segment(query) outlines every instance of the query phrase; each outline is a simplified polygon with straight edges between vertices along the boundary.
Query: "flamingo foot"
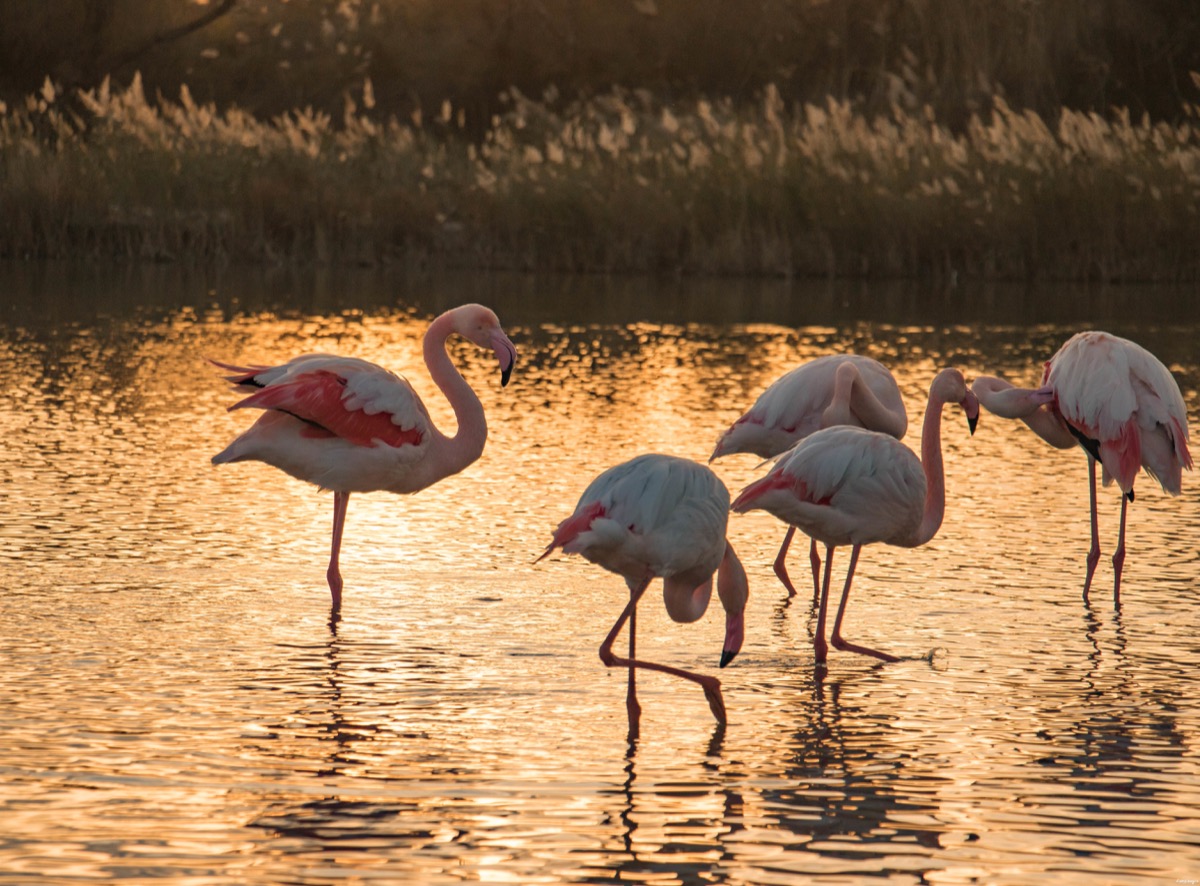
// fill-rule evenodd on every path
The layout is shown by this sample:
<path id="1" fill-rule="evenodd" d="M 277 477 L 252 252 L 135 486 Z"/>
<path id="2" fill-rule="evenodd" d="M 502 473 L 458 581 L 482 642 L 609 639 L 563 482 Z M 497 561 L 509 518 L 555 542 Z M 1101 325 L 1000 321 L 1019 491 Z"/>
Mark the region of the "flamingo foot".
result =
<path id="1" fill-rule="evenodd" d="M 1112 557 L 1112 561 L 1114 572 L 1114 586 L 1113 599 L 1115 608 L 1119 608 L 1120 604 L 1120 598 L 1119 598 L 1121 579 L 1125 555 L 1125 551 L 1123 547 L 1119 547 Z"/>
<path id="2" fill-rule="evenodd" d="M 711 710 L 718 723 L 725 724 L 728 719 L 719 681 L 715 678 L 701 678 L 700 682 Z"/>
<path id="3" fill-rule="evenodd" d="M 839 650 L 861 654 L 877 658 L 885 662 L 897 662 L 902 660 L 898 657 L 882 651 L 848 642 L 839 635 L 835 635 L 831 637 L 831 644 Z"/>
<path id="4" fill-rule="evenodd" d="M 777 577 L 786 589 L 788 598 L 796 596 L 797 592 L 791 580 L 782 556 L 774 562 L 774 571 Z"/>
<path id="5" fill-rule="evenodd" d="M 816 635 L 813 643 L 814 651 L 814 661 L 816 665 L 821 666 L 825 665 L 828 653 L 828 645 L 822 636 Z"/>
<path id="6" fill-rule="evenodd" d="M 1083 599 L 1087 602 L 1089 595 L 1090 587 L 1101 553 L 1099 546 L 1097 545 L 1090 550 L 1086 560 L 1087 568 L 1083 590 Z"/>

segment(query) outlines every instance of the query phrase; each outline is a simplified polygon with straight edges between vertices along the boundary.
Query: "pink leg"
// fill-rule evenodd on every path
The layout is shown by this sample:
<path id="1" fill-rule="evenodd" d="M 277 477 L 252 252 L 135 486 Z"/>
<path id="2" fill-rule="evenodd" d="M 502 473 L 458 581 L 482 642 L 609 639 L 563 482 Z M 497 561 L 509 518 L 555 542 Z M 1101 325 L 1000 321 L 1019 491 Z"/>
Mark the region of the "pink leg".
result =
<path id="1" fill-rule="evenodd" d="M 631 664 L 628 670 L 627 697 L 627 709 L 630 727 L 631 731 L 637 731 L 640 720 L 641 708 L 636 696 L 636 668 Z M 629 618 L 629 641 L 628 656 L 631 661 L 636 660 L 636 607 L 631 612 Z M 633 591 L 631 587 L 631 603 L 633 600 Z"/>
<path id="2" fill-rule="evenodd" d="M 818 605 L 821 592 L 821 562 L 818 550 L 816 539 L 812 539 L 810 547 L 810 560 L 813 576 L 814 590 L 813 603 L 814 607 Z"/>
<path id="3" fill-rule="evenodd" d="M 848 567 L 846 580 L 842 594 L 831 637 L 831 642 L 834 647 L 840 650 L 854 652 L 878 658 L 886 662 L 900 661 L 896 656 L 871 648 L 849 643 L 841 637 L 840 630 L 848 600 L 853 576 L 860 551 L 862 545 L 855 545 L 852 550 L 850 563 Z"/>
<path id="4" fill-rule="evenodd" d="M 339 557 L 346 513 L 350 493 L 334 492 L 334 516 L 330 560 L 327 572 L 327 580 L 331 591 L 333 611 L 340 610 L 341 594 L 343 583 L 339 568 Z"/>
<path id="5" fill-rule="evenodd" d="M 635 658 L 623 659 L 616 656 L 612 651 L 612 647 L 623 625 L 632 617 L 637 604 L 650 582 L 649 577 L 638 587 L 632 588 L 629 602 L 600 647 L 600 658 L 607 667 L 625 667 L 652 670 L 680 677 L 699 684 L 703 689 L 711 710 L 718 721 L 722 723 L 726 722 L 726 712 L 720 688 L 720 682 L 715 678 L 656 663 L 639 660 Z"/>
<path id="6" fill-rule="evenodd" d="M 778 578 L 786 589 L 788 598 L 795 596 L 796 592 L 788 574 L 786 566 L 786 556 L 796 530 L 794 526 L 789 526 L 788 530 L 783 541 L 773 565 L 774 571 Z"/>
<path id="7" fill-rule="evenodd" d="M 1122 493 L 1121 500 L 1121 507 L 1119 533 L 1117 548 L 1112 557 L 1112 562 L 1114 570 L 1114 606 L 1119 607 L 1119 595 L 1122 571 L 1125 557 L 1125 535 L 1127 511 L 1128 497 Z"/>
<path id="8" fill-rule="evenodd" d="M 819 666 L 825 666 L 828 648 L 825 638 L 825 630 L 834 547 L 827 544 L 823 587 L 818 605 L 818 612 L 817 625 L 814 640 L 814 656 L 815 664 Z"/>
<path id="9" fill-rule="evenodd" d="M 1095 470 L 1095 460 L 1089 453 L 1088 458 L 1089 474 L 1090 521 L 1091 527 L 1091 546 L 1087 559 L 1087 569 L 1083 591 L 1083 597 L 1085 601 L 1088 599 L 1090 586 L 1101 552 L 1099 542 L 1097 507 L 1097 492 Z"/>

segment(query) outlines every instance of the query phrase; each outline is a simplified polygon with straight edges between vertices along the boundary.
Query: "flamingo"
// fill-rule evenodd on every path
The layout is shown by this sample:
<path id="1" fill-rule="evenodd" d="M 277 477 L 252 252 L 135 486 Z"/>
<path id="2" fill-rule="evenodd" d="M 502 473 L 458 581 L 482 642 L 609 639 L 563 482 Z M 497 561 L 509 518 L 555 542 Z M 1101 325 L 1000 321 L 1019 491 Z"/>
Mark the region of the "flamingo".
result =
<path id="1" fill-rule="evenodd" d="M 1021 419 L 1041 438 L 1060 450 L 1080 446 L 1088 455 L 1091 542 L 1082 597 L 1086 600 L 1100 555 L 1095 464 L 1101 461 L 1103 486 L 1116 481 L 1122 493 L 1118 543 L 1112 558 L 1114 573 L 1114 604 L 1119 605 L 1119 590 L 1124 560 L 1127 506 L 1134 498 L 1133 484 L 1140 467 L 1159 482 L 1163 490 L 1174 497 L 1181 493 L 1182 470 L 1194 467 L 1188 448 L 1189 430 L 1185 405 L 1179 387 L 1170 372 L 1153 354 L 1132 341 L 1099 331 L 1085 331 L 1072 336 L 1045 365 L 1041 388 L 1021 389 L 1002 379 L 988 375 L 977 378 L 972 387 L 984 407 L 999 417 Z"/>
<path id="2" fill-rule="evenodd" d="M 762 393 L 749 410 L 719 437 L 709 461 L 728 454 L 746 452 L 768 459 L 778 456 L 818 429 L 839 425 L 856 426 L 888 434 L 899 440 L 905 436 L 908 423 L 905 405 L 892 373 L 880 362 L 861 355 L 828 355 L 809 361 L 781 376 Z M 789 526 L 773 565 L 774 572 L 786 589 L 789 598 L 797 594 L 786 568 L 786 556 L 796 531 L 796 526 Z M 820 594 L 820 559 L 816 542 L 813 538 L 810 548 L 815 604 Z"/>
<path id="3" fill-rule="evenodd" d="M 823 667 L 828 651 L 825 634 L 833 552 L 837 546 L 852 545 L 846 578 L 830 640 L 835 648 L 872 656 L 887 662 L 900 660 L 889 653 L 850 643 L 841 638 L 841 627 L 861 546 L 879 541 L 901 547 L 917 547 L 934 538 L 944 517 L 945 495 L 940 436 L 942 406 L 957 402 L 964 410 L 973 434 L 980 406 L 958 369 L 943 369 L 931 384 L 922 432 L 920 460 L 909 448 L 888 434 L 848 425 L 836 426 L 815 431 L 781 456 L 766 476 L 747 486 L 731 505 L 737 514 L 761 508 L 827 545 L 814 645 L 815 661 Z"/>
<path id="4" fill-rule="evenodd" d="M 501 369 L 501 386 L 508 385 L 517 352 L 491 309 L 472 303 L 445 312 L 432 321 L 423 339 L 424 357 L 430 376 L 452 406 L 458 426 L 454 436 L 443 435 L 433 424 L 424 404 L 407 380 L 379 366 L 360 359 L 323 354 L 304 355 L 278 366 L 241 366 L 209 361 L 234 374 L 226 378 L 249 396 L 228 409 L 256 408 L 264 410 L 252 426 L 211 459 L 214 464 L 252 460 L 264 462 L 334 493 L 334 519 L 327 579 L 335 613 L 340 607 L 343 582 L 339 568 L 339 555 L 349 495 L 354 492 L 387 491 L 402 494 L 414 493 L 464 469 L 482 455 L 488 433 L 485 414 L 478 397 L 451 362 L 444 343 L 454 333 L 495 352 Z"/>
<path id="5" fill-rule="evenodd" d="M 701 685 L 717 722 L 726 723 L 726 710 L 717 678 L 635 658 L 636 606 L 653 579 L 661 576 L 667 613 L 677 623 L 692 623 L 704 615 L 710 599 L 715 571 L 717 592 L 726 614 L 726 631 L 719 667 L 726 667 L 740 650 L 744 636 L 744 611 L 748 595 L 746 574 L 726 535 L 730 497 L 724 483 L 707 467 L 689 460 L 662 454 L 644 454 L 604 471 L 585 489 L 572 515 L 560 523 L 539 561 L 560 547 L 625 578 L 631 599 L 600 647 L 600 658 L 607 667 L 629 667 L 630 675 L 627 704 L 632 727 L 641 713 L 634 692 L 635 667 L 671 674 Z M 629 659 L 618 658 L 611 649 L 625 621 L 629 621 Z"/>

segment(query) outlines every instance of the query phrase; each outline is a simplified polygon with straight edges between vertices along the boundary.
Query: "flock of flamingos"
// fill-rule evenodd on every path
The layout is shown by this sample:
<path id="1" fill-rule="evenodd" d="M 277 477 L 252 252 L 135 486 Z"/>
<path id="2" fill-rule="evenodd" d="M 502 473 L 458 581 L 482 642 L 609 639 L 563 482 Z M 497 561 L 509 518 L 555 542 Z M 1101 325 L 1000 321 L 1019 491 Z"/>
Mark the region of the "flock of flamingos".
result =
<path id="1" fill-rule="evenodd" d="M 814 640 L 815 662 L 823 667 L 829 650 L 825 636 L 834 549 L 850 545 L 850 561 L 829 641 L 835 648 L 896 662 L 892 654 L 847 642 L 840 631 L 861 546 L 878 542 L 905 547 L 922 546 L 936 535 L 943 520 L 945 495 L 940 436 L 942 409 L 947 403 L 960 406 L 973 433 L 981 405 L 996 416 L 1021 420 L 1043 439 L 1060 450 L 1080 446 L 1089 460 L 1092 539 L 1083 591 L 1086 598 L 1099 558 L 1095 464 L 1100 461 L 1104 485 L 1115 481 L 1122 492 L 1119 538 L 1113 558 L 1114 600 L 1119 598 L 1127 509 L 1141 467 L 1171 495 L 1180 495 L 1182 470 L 1192 468 L 1186 410 L 1179 387 L 1165 365 L 1138 344 L 1103 332 L 1090 331 L 1075 334 L 1047 361 L 1041 387 L 1022 390 L 997 377 L 978 377 L 970 387 L 958 369 L 944 368 L 932 381 L 922 429 L 920 458 L 901 442 L 909 422 L 892 373 L 874 359 L 856 355 L 830 355 L 807 362 L 777 379 L 717 441 L 710 460 L 733 453 L 752 453 L 774 462 L 767 473 L 732 500 L 723 482 L 706 465 L 663 454 L 643 454 L 603 472 L 585 489 L 574 511 L 556 529 L 543 557 L 561 547 L 625 578 L 630 600 L 599 649 L 605 666 L 661 671 L 700 684 L 718 722 L 726 720 L 718 679 L 635 657 L 635 607 L 652 580 L 663 578 L 666 611 L 677 622 L 697 621 L 707 609 L 714 583 L 727 619 L 721 667 L 731 662 L 743 643 L 748 578 L 727 536 L 728 513 L 764 509 L 789 526 L 773 568 L 790 595 L 796 594 L 784 561 L 795 531 L 811 536 L 810 558 L 818 619 Z M 343 585 L 338 559 L 349 494 L 374 491 L 414 493 L 466 468 L 482 455 L 488 431 L 482 403 L 448 357 L 446 341 L 454 333 L 497 355 L 503 384 L 508 384 L 517 352 L 492 310 L 472 303 L 445 312 L 430 324 L 423 341 L 424 361 L 457 417 L 458 430 L 450 437 L 435 428 L 422 401 L 406 379 L 364 360 L 320 354 L 301 356 L 279 366 L 217 364 L 247 397 L 231 407 L 263 410 L 253 425 L 213 459 L 214 463 L 259 460 L 334 493 L 333 535 L 327 577 L 336 612 Z M 629 625 L 629 657 L 617 657 L 612 648 L 626 621 Z M 627 703 L 631 719 L 639 714 L 631 680 Z M 817 541 L 826 545 L 823 578 Z"/>

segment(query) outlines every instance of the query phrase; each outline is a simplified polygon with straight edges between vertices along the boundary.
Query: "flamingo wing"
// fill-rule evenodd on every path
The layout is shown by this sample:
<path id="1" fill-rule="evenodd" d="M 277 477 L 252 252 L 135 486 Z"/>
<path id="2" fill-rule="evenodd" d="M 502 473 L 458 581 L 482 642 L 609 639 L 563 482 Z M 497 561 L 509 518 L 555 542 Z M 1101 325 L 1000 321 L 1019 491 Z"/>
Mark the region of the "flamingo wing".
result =
<path id="1" fill-rule="evenodd" d="M 1101 332 L 1083 332 L 1072 337 L 1047 364 L 1045 381 L 1054 391 L 1058 410 L 1064 419 L 1086 436 L 1097 441 L 1106 479 L 1115 478 L 1123 491 L 1130 491 L 1139 468 L 1145 466 L 1169 492 L 1178 492 L 1180 467 L 1191 468 L 1186 409 L 1177 384 L 1167 368 L 1157 358 L 1136 343 Z"/>
<path id="2" fill-rule="evenodd" d="M 622 575 L 648 572 L 658 576 L 676 575 L 699 568 L 711 575 L 723 559 L 730 497 L 724 485 L 709 469 L 688 460 L 648 453 L 609 469 L 594 479 L 581 496 L 573 515 L 559 525 L 548 551 L 558 546 Z"/>
<path id="3" fill-rule="evenodd" d="M 405 379 L 366 361 L 322 355 L 311 355 L 257 372 L 255 367 L 225 367 L 238 373 L 229 379 L 243 389 L 253 389 L 253 393 L 230 408 L 258 408 L 286 412 L 306 423 L 305 435 L 337 437 L 360 446 L 371 447 L 380 442 L 390 447 L 420 446 L 429 438 L 431 424 L 423 403 Z"/>
<path id="4" fill-rule="evenodd" d="M 785 454 L 765 477 L 749 485 L 731 505 L 736 513 L 761 508 L 817 539 L 829 544 L 866 544 L 879 541 L 901 545 L 920 526 L 927 483 L 918 458 L 906 447 L 889 435 L 850 426 L 836 426 L 816 432 Z"/>

